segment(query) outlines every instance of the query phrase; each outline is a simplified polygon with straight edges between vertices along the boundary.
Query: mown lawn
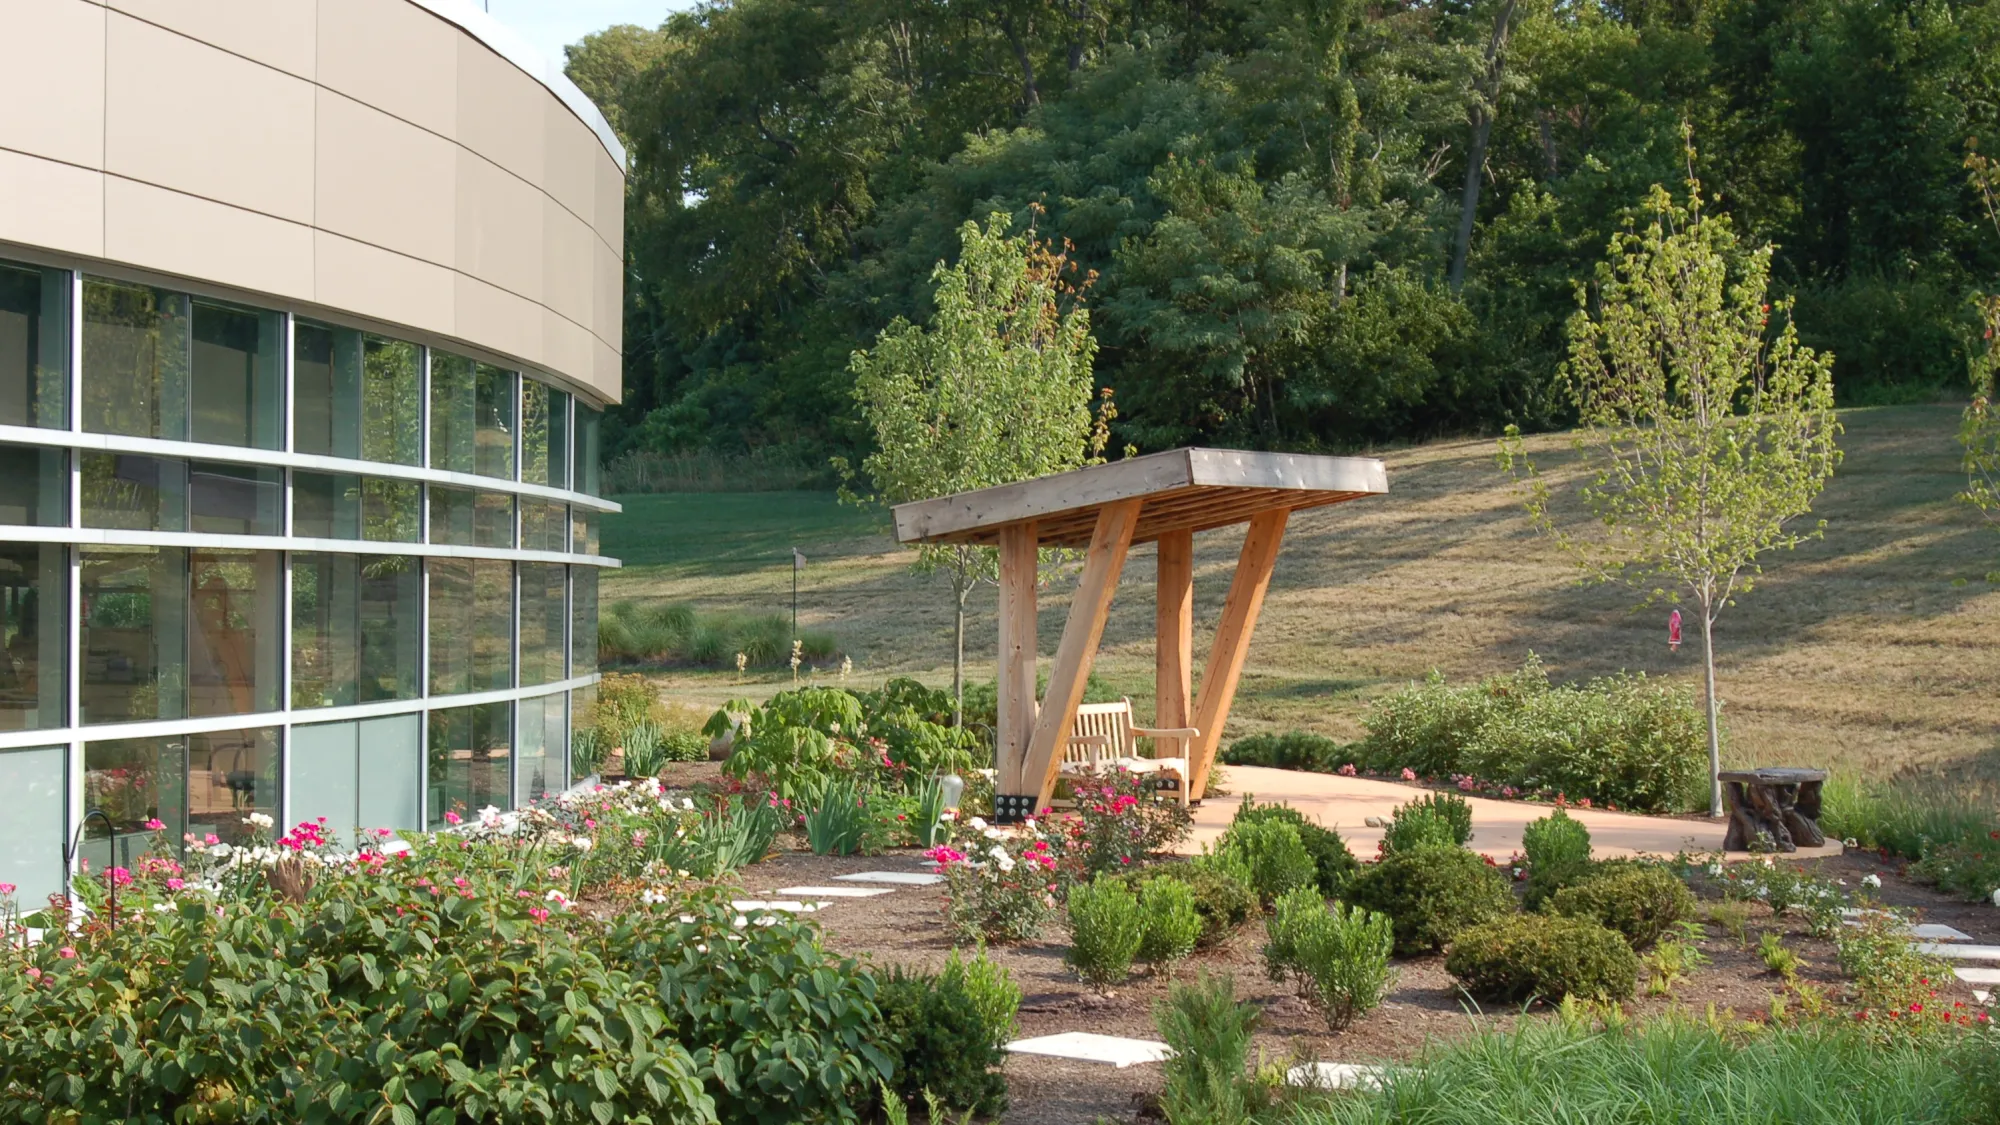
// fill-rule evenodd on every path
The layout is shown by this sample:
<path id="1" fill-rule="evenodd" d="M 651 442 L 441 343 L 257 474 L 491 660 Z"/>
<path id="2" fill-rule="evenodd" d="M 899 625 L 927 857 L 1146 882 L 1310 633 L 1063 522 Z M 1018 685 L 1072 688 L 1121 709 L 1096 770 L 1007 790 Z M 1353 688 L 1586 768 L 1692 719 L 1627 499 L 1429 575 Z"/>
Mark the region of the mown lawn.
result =
<path id="1" fill-rule="evenodd" d="M 1951 761 L 2000 775 L 2000 590 L 1984 577 L 2000 567 L 2000 535 L 1952 497 L 1962 486 L 1953 406 L 1907 406 L 1848 411 L 1844 466 L 1816 508 L 1827 523 L 1825 539 L 1771 558 L 1769 573 L 1721 619 L 1717 635 L 1732 760 L 1765 764 L 1821 764 L 1866 769 Z M 1494 467 L 1492 442 L 1469 439 L 1389 452 L 1390 495 L 1300 515 L 1287 536 L 1228 734 L 1297 727 L 1353 738 L 1368 700 L 1432 669 L 1470 678 L 1515 666 L 1533 649 L 1564 679 L 1631 670 L 1696 683 L 1700 668 L 1694 645 L 1668 651 L 1664 607 L 1634 612 L 1638 597 L 1625 588 L 1579 585 L 1573 567 L 1530 527 L 1508 482 Z M 670 600 L 712 609 L 789 609 L 793 545 L 810 558 L 801 585 L 801 622 L 836 635 L 862 683 L 906 673 L 940 684 L 949 680 L 951 598 L 940 580 L 912 574 L 883 514 L 838 505 L 831 495 L 800 493 L 622 497 L 627 512 L 606 521 L 606 550 L 628 564 L 606 580 L 605 599 Z M 1104 679 L 1150 707 L 1153 551 L 1134 549 L 1097 668 Z M 1240 535 L 1218 531 L 1198 541 L 1197 647 L 1217 619 Z M 670 692 L 704 704 L 756 689 L 728 673 L 666 676 Z M 974 594 L 970 677 L 992 678 L 994 593 Z M 1040 651 L 1052 656 L 1067 606 L 1067 579 L 1043 590 Z M 1561 466 L 1568 442 L 1557 434 L 1534 443 L 1546 463 Z"/>

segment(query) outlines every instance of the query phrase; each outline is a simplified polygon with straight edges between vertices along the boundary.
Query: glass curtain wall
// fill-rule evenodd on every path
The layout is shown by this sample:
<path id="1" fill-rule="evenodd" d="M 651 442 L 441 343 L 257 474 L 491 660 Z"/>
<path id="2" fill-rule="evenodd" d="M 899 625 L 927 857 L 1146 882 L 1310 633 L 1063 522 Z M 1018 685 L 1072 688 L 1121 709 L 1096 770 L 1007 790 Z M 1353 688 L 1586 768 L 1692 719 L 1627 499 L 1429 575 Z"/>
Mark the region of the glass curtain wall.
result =
<path id="1" fill-rule="evenodd" d="M 112 822 L 108 828 L 98 817 L 87 822 L 84 856 L 96 865 L 131 867 L 136 858 L 156 848 L 185 855 L 187 835 L 199 844 L 248 843 L 254 830 L 243 821 L 253 812 L 276 818 L 278 810 L 280 760 L 278 731 L 271 727 L 173 737 L 101 740 L 84 744 L 85 807 L 102 809 Z"/>
<path id="2" fill-rule="evenodd" d="M 68 524 L 68 464 L 66 451 L 51 448 L 0 444 L 0 525 L 58 527 Z"/>
<path id="3" fill-rule="evenodd" d="M 467 546 L 511 548 L 515 545 L 515 498 L 507 493 L 432 485 L 430 489 L 430 542 L 437 544 Z"/>
<path id="4" fill-rule="evenodd" d="M 420 670 L 421 572 L 414 557 L 302 553 L 292 556 L 292 707 L 308 708 L 416 698 Z"/>
<path id="5" fill-rule="evenodd" d="M 0 730 L 50 729 L 66 726 L 68 552 L 62 544 L 0 543 L 0 633 L 4 633 L 4 654 L 0 654 Z"/>
<path id="6" fill-rule="evenodd" d="M 438 829 L 448 825 L 447 812 L 469 820 L 485 807 L 511 808 L 512 703 L 499 703 L 435 710 L 428 717 L 429 739 L 426 806 L 429 828 Z"/>
<path id="7" fill-rule="evenodd" d="M 67 271 L 0 263 L 0 424 L 57 429 L 68 429 L 68 371 L 70 356 L 70 276 Z"/>
<path id="8" fill-rule="evenodd" d="M 594 674 L 598 669 L 598 571 L 596 567 L 580 566 L 572 568 L 572 609 L 570 677 Z"/>
<path id="9" fill-rule="evenodd" d="M 281 582 L 278 552 L 176 547 L 80 547 L 82 722 L 90 724 L 267 712 L 277 709 L 282 633 L 279 609 Z"/>
<path id="10" fill-rule="evenodd" d="M 419 464 L 421 432 L 422 349 L 416 345 L 354 330 L 299 320 L 294 324 L 294 448 L 300 452 L 409 465 Z"/>
<path id="11" fill-rule="evenodd" d="M 515 373 L 443 351 L 431 352 L 431 468 L 509 479 L 514 477 L 516 428 Z"/>
<path id="12" fill-rule="evenodd" d="M 293 471 L 293 536 L 307 538 L 324 538 L 384 542 L 416 542 L 420 537 L 421 511 L 421 487 L 418 483 L 348 474 Z"/>
<path id="13" fill-rule="evenodd" d="M 83 287 L 83 424 L 86 431 L 276 450 L 282 443 L 283 315 L 141 285 L 86 278 Z"/>
<path id="14" fill-rule="evenodd" d="M 422 763 L 419 716 L 399 715 L 375 719 L 294 726 L 291 731 L 289 822 L 298 823 L 323 817 L 335 837 L 349 843 L 380 830 L 421 829 L 424 821 L 419 806 Z"/>
<path id="15" fill-rule="evenodd" d="M 0 817 L 0 881 L 16 885 L 15 902 L 26 912 L 44 907 L 49 895 L 64 890 L 63 850 L 68 802 L 68 750 L 59 746 L 0 751 L 0 792 L 6 795 L 6 815 Z"/>
<path id="16" fill-rule="evenodd" d="M 569 436 L 570 395 L 532 379 L 522 381 L 522 481 L 566 489 L 570 471 Z"/>
<path id="17" fill-rule="evenodd" d="M 495 559 L 431 558 L 429 562 L 430 691 L 434 696 L 506 689 L 513 686 L 513 564 Z"/>
<path id="18" fill-rule="evenodd" d="M 520 685 L 524 687 L 552 683 L 565 678 L 567 643 L 566 567 L 560 564 L 520 563 L 518 569 L 520 578 L 519 643 Z"/>
<path id="19" fill-rule="evenodd" d="M 567 699 L 563 693 L 519 701 L 515 762 L 515 806 L 522 807 L 564 787 L 564 758 L 567 745 Z"/>

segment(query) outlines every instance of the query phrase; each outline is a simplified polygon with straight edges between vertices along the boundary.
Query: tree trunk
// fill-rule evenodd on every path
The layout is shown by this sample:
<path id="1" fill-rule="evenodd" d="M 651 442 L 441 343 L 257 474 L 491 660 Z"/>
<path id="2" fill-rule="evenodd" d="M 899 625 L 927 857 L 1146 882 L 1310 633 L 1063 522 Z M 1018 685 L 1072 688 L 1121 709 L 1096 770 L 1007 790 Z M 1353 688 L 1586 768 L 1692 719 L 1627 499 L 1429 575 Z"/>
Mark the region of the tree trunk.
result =
<path id="1" fill-rule="evenodd" d="M 1489 108 L 1496 109 L 1504 66 L 1504 50 L 1516 0 L 1506 0 L 1497 18 L 1485 57 L 1486 79 L 1482 103 L 1475 106 L 1470 115 L 1471 133 L 1461 204 L 1461 213 L 1448 280 L 1454 294 L 1462 288 L 1480 190 L 1480 177 L 1495 115 Z"/>
<path id="2" fill-rule="evenodd" d="M 957 584 L 954 641 L 953 685 L 954 711 L 954 725 L 962 728 L 965 724 L 963 711 L 966 617 L 966 603 L 973 583 L 962 580 Z"/>
<path id="3" fill-rule="evenodd" d="M 1709 764 L 1710 796 L 1710 816 L 1716 818 L 1723 817 L 1723 800 L 1720 780 L 1719 731 L 1719 704 L 1717 696 L 1710 607 L 1705 602 L 1701 608 Z"/>

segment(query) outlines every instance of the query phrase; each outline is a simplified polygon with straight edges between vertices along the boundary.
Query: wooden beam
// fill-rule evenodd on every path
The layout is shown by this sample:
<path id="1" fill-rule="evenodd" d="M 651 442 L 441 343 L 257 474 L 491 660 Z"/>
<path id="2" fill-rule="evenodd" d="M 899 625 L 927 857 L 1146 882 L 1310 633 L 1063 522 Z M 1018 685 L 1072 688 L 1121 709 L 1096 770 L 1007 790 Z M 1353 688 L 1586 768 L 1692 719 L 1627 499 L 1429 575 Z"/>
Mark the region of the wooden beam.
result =
<path id="1" fill-rule="evenodd" d="M 1251 637 L 1269 584 L 1289 513 L 1282 509 L 1259 514 L 1251 519 L 1215 638 L 1204 670 L 1193 725 L 1201 732 L 1190 745 L 1190 796 L 1199 799 L 1203 793 L 1238 684 Z"/>
<path id="2" fill-rule="evenodd" d="M 1038 556 L 1035 525 L 1031 522 L 1001 528 L 999 555 L 999 665 L 997 678 L 996 793 L 1022 793 L 1022 771 L 1036 719 L 1037 604 L 1036 595 Z"/>
<path id="3" fill-rule="evenodd" d="M 1105 505 L 1100 511 L 1049 680 L 1047 692 L 1033 731 L 1021 794 L 1034 793 L 1036 808 L 1048 807 L 1065 749 L 1082 697 L 1143 502 L 1135 499 Z"/>
<path id="4" fill-rule="evenodd" d="M 1161 535 L 1157 548 L 1156 607 L 1156 691 L 1155 726 L 1161 728 L 1183 728 L 1189 726 L 1192 693 L 1193 627 L 1193 531 L 1181 530 Z"/>

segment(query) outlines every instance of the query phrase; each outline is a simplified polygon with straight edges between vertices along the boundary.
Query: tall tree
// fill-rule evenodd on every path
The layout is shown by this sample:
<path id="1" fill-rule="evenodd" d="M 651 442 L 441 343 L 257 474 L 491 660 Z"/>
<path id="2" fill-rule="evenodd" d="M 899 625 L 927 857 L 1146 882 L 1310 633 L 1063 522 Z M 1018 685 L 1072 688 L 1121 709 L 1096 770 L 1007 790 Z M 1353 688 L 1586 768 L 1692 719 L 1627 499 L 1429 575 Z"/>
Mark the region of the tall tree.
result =
<path id="1" fill-rule="evenodd" d="M 1713 635 L 1716 620 L 1761 574 L 1760 557 L 1822 534 L 1824 523 L 1803 534 L 1787 526 L 1807 512 L 1840 461 L 1831 379 L 1832 358 L 1800 345 L 1785 302 L 1775 309 L 1783 325 L 1773 335 L 1766 296 L 1771 249 L 1741 249 L 1727 219 L 1703 212 L 1700 185 L 1690 170 L 1685 208 L 1656 184 L 1644 204 L 1648 226 L 1614 236 L 1599 275 L 1596 308 L 1579 286 L 1580 309 L 1569 322 L 1570 356 L 1565 372 L 1583 422 L 1573 442 L 1580 457 L 1578 494 L 1595 518 L 1581 530 L 1555 522 L 1549 481 L 1526 456 L 1518 430 L 1511 427 L 1500 445 L 1500 463 L 1529 482 L 1528 508 L 1536 523 L 1592 575 L 1651 588 L 1649 599 L 1689 597 L 1700 617 L 1708 731 L 1711 816 L 1722 816 L 1719 722 Z"/>
<path id="2" fill-rule="evenodd" d="M 1505 51 L 1516 7 L 1516 0 L 1502 0 L 1485 52 L 1483 72 L 1473 91 L 1473 99 L 1468 111 L 1470 132 L 1458 227 L 1448 278 L 1451 289 L 1455 292 L 1462 288 L 1471 237 L 1475 223 L 1482 178 L 1485 173 L 1486 154 L 1499 104 L 1505 68 Z"/>
<path id="3" fill-rule="evenodd" d="M 929 329 L 899 318 L 881 333 L 874 348 L 853 353 L 854 394 L 873 432 L 876 448 L 860 465 L 880 503 L 895 504 L 1022 480 L 1078 467 L 1102 453 L 1104 434 L 1093 422 L 1091 365 L 1097 347 L 1066 256 L 1028 235 L 1009 235 L 1009 217 L 995 212 L 984 227 L 969 221 L 961 228 L 962 254 L 954 266 L 939 262 L 934 272 L 936 313 Z M 992 548 L 957 544 L 921 546 L 916 568 L 946 575 L 955 601 L 953 687 L 956 715 L 962 722 L 967 599 L 976 585 L 995 576 L 996 556 Z M 837 464 L 851 487 L 858 475 L 843 460 Z"/>

